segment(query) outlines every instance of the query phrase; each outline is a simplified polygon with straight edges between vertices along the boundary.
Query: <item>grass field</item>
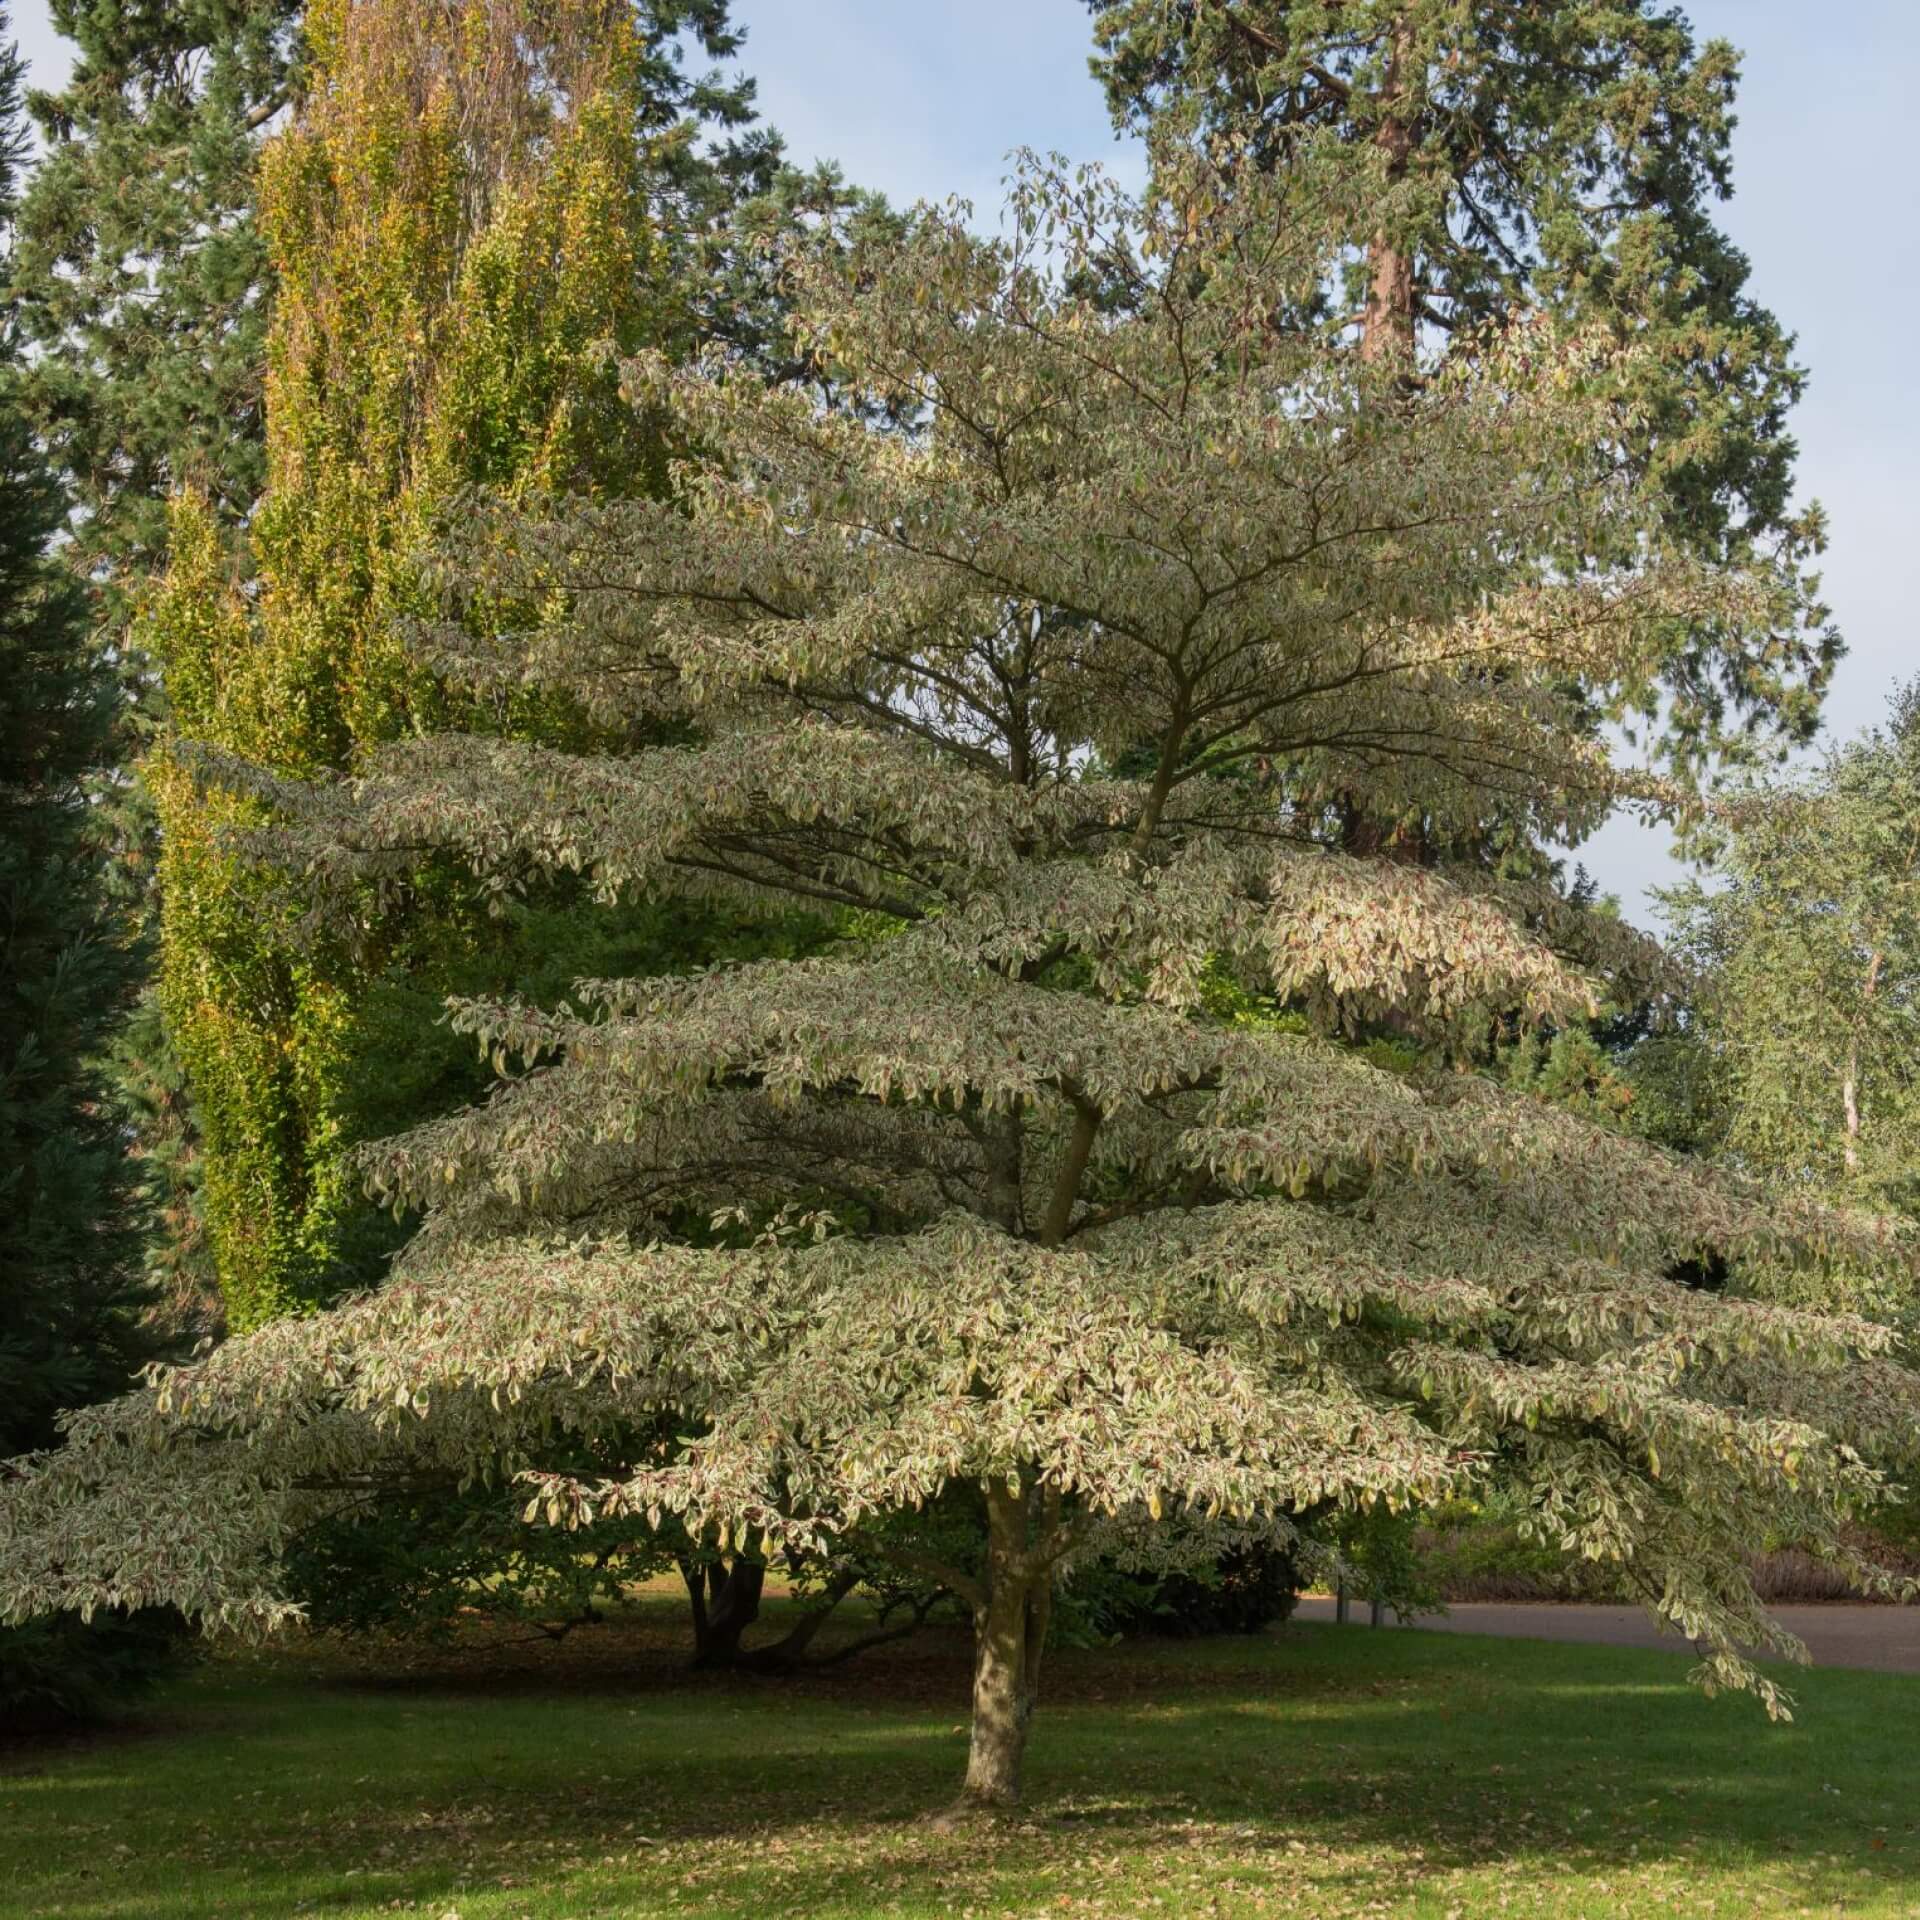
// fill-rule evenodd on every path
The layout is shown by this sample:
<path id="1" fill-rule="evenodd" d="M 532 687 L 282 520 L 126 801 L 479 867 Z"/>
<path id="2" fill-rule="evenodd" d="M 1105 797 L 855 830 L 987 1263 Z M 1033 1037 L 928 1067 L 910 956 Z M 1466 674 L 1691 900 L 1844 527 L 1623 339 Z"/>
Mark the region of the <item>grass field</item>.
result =
<path id="1" fill-rule="evenodd" d="M 961 1769 L 965 1648 L 946 1634 L 800 1684 L 695 1679 L 677 1671 L 665 1620 L 644 1617 L 556 1649 L 473 1665 L 344 1659 L 312 1649 L 215 1660 L 168 1690 L 133 1727 L 87 1742 L 0 1750 L 0 1914 L 138 1920 L 313 1914 L 348 1920 L 403 1911 L 466 1920 L 601 1916 L 1154 1915 L 1419 1916 L 1920 1915 L 1920 1682 L 1838 1671 L 1804 1676 L 1796 1725 L 1771 1728 L 1749 1701 L 1704 1699 L 1682 1685 L 1683 1656 L 1309 1626 L 1264 1639 L 1054 1655 L 1030 1761 L 1028 1816 L 1001 1829 L 939 1835 L 920 1817 L 947 1801 Z"/>

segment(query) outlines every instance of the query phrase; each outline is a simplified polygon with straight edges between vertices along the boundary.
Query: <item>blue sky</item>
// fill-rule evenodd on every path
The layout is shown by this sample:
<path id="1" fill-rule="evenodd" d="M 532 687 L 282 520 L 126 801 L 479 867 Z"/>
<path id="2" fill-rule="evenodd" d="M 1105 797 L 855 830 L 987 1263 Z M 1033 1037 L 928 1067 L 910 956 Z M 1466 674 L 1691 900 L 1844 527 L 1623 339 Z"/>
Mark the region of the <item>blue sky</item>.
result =
<path id="1" fill-rule="evenodd" d="M 1878 720 L 1894 683 L 1920 670 L 1920 392 L 1911 346 L 1920 305 L 1920 223 L 1908 127 L 1920 69 L 1920 5 L 1910 0 L 1692 0 L 1688 10 L 1702 35 L 1731 38 L 1748 55 L 1736 147 L 1736 197 L 1723 212 L 1728 229 L 1754 261 L 1754 288 L 1795 333 L 1813 383 L 1796 419 L 1803 493 L 1825 503 L 1834 527 L 1825 588 L 1851 648 L 1828 704 L 1829 730 L 1842 737 Z M 837 158 L 851 177 L 903 201 L 961 193 L 990 214 L 1010 150 L 1024 144 L 1133 167 L 1135 157 L 1115 143 L 1087 68 L 1087 15 L 1078 0 L 734 0 L 767 118 L 784 132 L 796 158 Z M 1650 916 L 1642 889 L 1673 877 L 1661 837 L 1622 821 L 1592 842 L 1583 857 L 1635 919 Z M 15 26 L 38 73 L 56 75 L 64 63 L 41 0 L 15 0 Z"/>

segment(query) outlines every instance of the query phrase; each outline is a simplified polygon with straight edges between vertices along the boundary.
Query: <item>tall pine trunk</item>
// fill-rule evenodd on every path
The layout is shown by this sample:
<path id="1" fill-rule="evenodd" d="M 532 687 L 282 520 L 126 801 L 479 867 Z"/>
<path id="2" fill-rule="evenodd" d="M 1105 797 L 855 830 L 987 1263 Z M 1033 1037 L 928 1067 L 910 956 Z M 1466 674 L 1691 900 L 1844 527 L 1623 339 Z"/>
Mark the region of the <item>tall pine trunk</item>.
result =
<path id="1" fill-rule="evenodd" d="M 1400 239 L 1384 228 L 1374 234 L 1368 251 L 1368 278 L 1361 345 L 1363 360 L 1411 363 L 1417 342 L 1415 302 L 1415 267 L 1412 253 Z M 1402 22 L 1392 27 L 1381 101 L 1382 117 L 1372 138 L 1384 156 L 1387 181 L 1395 188 L 1405 179 L 1416 139 L 1408 71 L 1413 52 L 1411 30 Z"/>

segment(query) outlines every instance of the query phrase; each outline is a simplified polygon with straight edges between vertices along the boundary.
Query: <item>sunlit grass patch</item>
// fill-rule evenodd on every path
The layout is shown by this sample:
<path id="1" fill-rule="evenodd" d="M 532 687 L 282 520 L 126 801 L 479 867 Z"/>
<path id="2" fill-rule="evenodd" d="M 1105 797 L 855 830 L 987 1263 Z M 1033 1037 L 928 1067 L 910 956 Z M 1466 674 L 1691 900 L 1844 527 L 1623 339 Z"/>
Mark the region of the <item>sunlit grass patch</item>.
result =
<path id="1" fill-rule="evenodd" d="M 1920 1681 L 1837 1672 L 1804 1675 L 1797 1723 L 1771 1728 L 1749 1701 L 1708 1701 L 1683 1686 L 1684 1656 L 1312 1627 L 1266 1639 L 1052 1656 L 1023 1818 L 984 1832 L 936 1834 L 922 1817 L 950 1798 L 963 1756 L 964 1642 L 949 1636 L 797 1685 L 682 1677 L 662 1636 L 616 1626 L 545 1667 L 531 1655 L 507 1673 L 382 1667 L 361 1677 L 332 1653 L 218 1660 L 176 1687 L 140 1725 L 93 1744 L 14 1751 L 0 1774 L 0 1913 L 82 1920 L 175 1920 L 306 1913 L 355 1920 L 396 1912 L 495 1920 L 686 1914 L 868 1916 L 1218 1914 L 1473 1920 L 1474 1916 L 1920 1915 Z"/>

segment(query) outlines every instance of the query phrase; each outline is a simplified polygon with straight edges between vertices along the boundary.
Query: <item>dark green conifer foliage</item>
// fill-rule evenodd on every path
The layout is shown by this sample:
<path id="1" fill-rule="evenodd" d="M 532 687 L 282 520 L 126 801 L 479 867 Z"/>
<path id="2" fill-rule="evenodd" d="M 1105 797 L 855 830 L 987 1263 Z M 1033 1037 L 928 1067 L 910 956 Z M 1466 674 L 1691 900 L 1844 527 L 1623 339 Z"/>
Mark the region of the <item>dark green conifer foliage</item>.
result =
<path id="1" fill-rule="evenodd" d="M 115 596 L 108 611 L 123 615 L 122 597 L 163 551 L 168 490 L 187 481 L 209 494 L 237 526 L 263 481 L 262 391 L 268 294 L 266 257 L 253 216 L 256 157 L 263 133 L 289 99 L 299 8 L 289 0 L 52 0 L 51 19 L 76 50 L 68 85 L 31 102 L 47 152 L 21 204 L 15 286 L 22 326 L 36 354 L 24 398 L 73 499 L 74 557 L 100 574 Z"/>
<path id="2" fill-rule="evenodd" d="M 105 905 L 102 853 L 85 790 L 111 737 L 112 687 L 88 648 L 85 592 L 49 552 L 63 505 L 17 405 L 12 341 L 0 371 L 0 1270 L 6 1277 L 0 1333 L 0 1456 L 50 1442 L 55 1410 L 121 1387 L 139 1358 L 125 1154 L 99 1079 L 99 1061 L 128 998 L 129 964 Z M 0 194 L 8 194 L 20 154 L 17 55 L 0 52 Z"/>
<path id="3" fill-rule="evenodd" d="M 102 1054 L 129 996 L 131 960 L 116 934 L 105 885 L 105 857 L 86 792 L 113 731 L 113 682 L 90 648 L 86 593 L 51 550 L 64 505 L 19 402 L 19 341 L 9 333 L 0 370 L 0 1459 L 53 1444 L 58 1410 L 122 1391 L 149 1352 L 141 1323 L 143 1297 L 127 1158 L 101 1069 Z M 0 1711 L 79 1705 L 115 1676 L 130 1653 L 126 1633 L 65 1622 L 0 1634 Z M 19 119 L 21 66 L 0 11 L 0 214 L 10 213 L 25 144 Z"/>
<path id="4" fill-rule="evenodd" d="M 1095 66 L 1119 123 L 1249 137 L 1276 166 L 1315 135 L 1335 135 L 1377 176 L 1378 226 L 1355 237 L 1352 283 L 1321 319 L 1361 322 L 1368 351 L 1415 338 L 1463 344 L 1526 299 L 1661 347 L 1649 360 L 1649 425 L 1636 451 L 1662 484 L 1674 524 L 1715 558 L 1772 542 L 1809 556 L 1824 539 L 1818 513 L 1795 512 L 1789 411 L 1805 385 L 1789 333 L 1748 290 L 1749 263 L 1718 223 L 1716 205 L 1731 192 L 1731 138 L 1740 59 L 1724 41 L 1698 42 L 1681 8 L 1664 0 L 1084 0 L 1094 18 Z M 1710 631 L 1668 671 L 1667 733 L 1683 746 L 1745 731 L 1802 740 L 1810 736 L 1840 644 L 1809 592 L 1804 623 L 1737 648 Z"/>

